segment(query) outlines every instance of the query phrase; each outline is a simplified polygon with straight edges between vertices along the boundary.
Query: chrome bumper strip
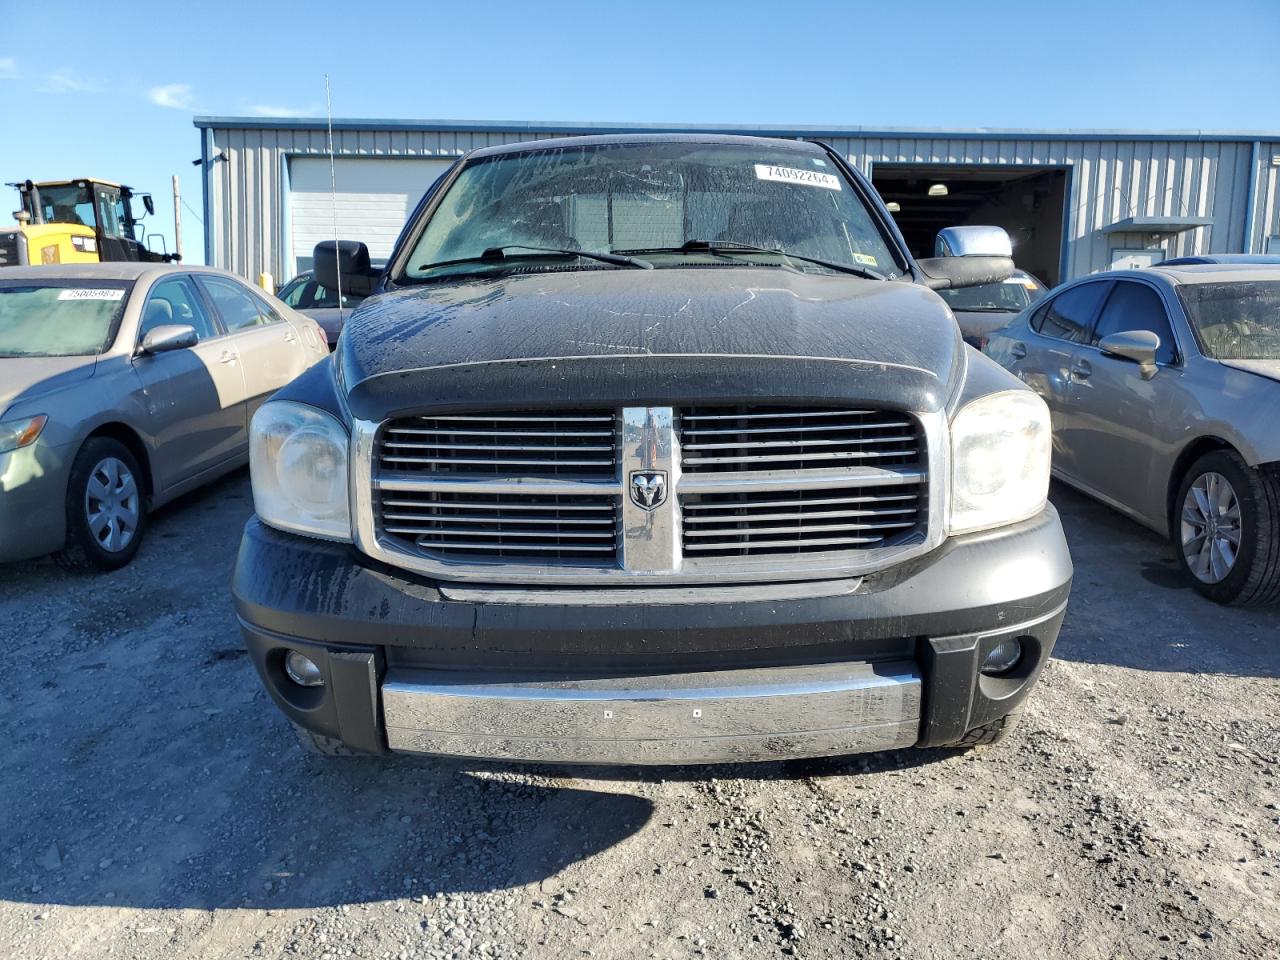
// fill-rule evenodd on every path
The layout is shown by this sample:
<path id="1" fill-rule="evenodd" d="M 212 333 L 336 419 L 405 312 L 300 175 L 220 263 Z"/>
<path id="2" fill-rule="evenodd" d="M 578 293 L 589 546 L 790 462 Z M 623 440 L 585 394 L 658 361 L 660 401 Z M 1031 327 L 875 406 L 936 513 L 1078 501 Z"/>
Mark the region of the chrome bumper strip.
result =
<path id="1" fill-rule="evenodd" d="M 481 674 L 438 671 L 393 671 L 383 684 L 382 699 L 388 746 L 393 750 L 508 761 L 620 764 L 671 764 L 752 761 L 843 754 L 907 747 L 918 740 L 922 679 L 911 660 L 888 663 L 843 663 L 608 679 L 495 681 Z"/>

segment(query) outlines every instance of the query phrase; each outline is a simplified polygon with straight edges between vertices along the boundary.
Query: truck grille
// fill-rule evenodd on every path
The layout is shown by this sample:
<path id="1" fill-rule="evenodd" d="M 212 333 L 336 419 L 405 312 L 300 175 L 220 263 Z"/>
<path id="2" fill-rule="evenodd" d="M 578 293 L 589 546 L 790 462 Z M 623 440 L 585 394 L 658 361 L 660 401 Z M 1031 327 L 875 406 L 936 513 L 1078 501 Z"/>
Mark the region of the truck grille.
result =
<path id="1" fill-rule="evenodd" d="M 520 413 L 490 413 L 404 418 L 389 422 L 384 429 L 379 450 L 381 470 L 422 473 L 533 477 L 563 477 L 611 479 L 615 476 L 615 413 L 611 410 L 595 411 Z"/>
<path id="2" fill-rule="evenodd" d="M 849 409 L 805 409 L 757 406 L 753 407 L 693 407 L 679 411 L 679 431 L 684 473 L 732 472 L 785 469 L 798 470 L 865 465 L 884 467 L 921 463 L 921 433 L 914 418 L 889 411 Z"/>
<path id="3" fill-rule="evenodd" d="M 524 559 L 534 562 L 585 560 L 597 564 L 616 560 L 617 496 L 505 495 L 417 491 L 382 491 L 378 499 L 384 531 L 412 548 L 441 557 L 471 562 L 487 559 Z"/>
<path id="4" fill-rule="evenodd" d="M 929 471 L 945 477 L 945 458 L 930 464 L 931 437 L 946 437 L 943 416 L 839 406 L 765 404 L 540 411 L 464 411 L 355 424 L 358 547 L 381 560 L 444 579 L 508 583 L 721 583 L 840 578 L 882 568 L 928 549 L 941 541 L 940 491 Z"/>
<path id="5" fill-rule="evenodd" d="M 778 491 L 697 494 L 681 498 L 684 555 L 688 557 L 734 557 L 856 550 L 883 546 L 888 542 L 918 527 L 927 513 L 927 496 L 923 485 L 909 484 L 877 487 L 835 487 L 790 492 Z"/>

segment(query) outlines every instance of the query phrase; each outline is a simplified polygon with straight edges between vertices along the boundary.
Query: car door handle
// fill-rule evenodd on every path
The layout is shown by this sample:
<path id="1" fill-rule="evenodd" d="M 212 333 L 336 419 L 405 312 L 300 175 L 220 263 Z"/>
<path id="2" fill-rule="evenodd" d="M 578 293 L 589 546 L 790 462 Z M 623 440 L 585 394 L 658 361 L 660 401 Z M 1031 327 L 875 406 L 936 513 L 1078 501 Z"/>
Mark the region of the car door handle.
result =
<path id="1" fill-rule="evenodd" d="M 1025 344 L 1021 342 L 1016 342 L 1011 345 L 1010 352 L 1011 356 L 1015 359 L 1024 359 L 1027 355 L 1027 349 Z"/>
<path id="2" fill-rule="evenodd" d="M 232 364 L 236 362 L 236 354 L 230 350 L 224 350 L 219 357 L 219 362 L 225 364 Z"/>
<path id="3" fill-rule="evenodd" d="M 1072 374 L 1077 378 L 1081 380 L 1086 380 L 1091 376 L 1092 370 L 1090 363 L 1086 360 L 1078 360 L 1073 365 L 1071 369 Z"/>
<path id="4" fill-rule="evenodd" d="M 290 329 L 285 334 L 283 339 L 287 342 L 296 342 L 297 338 L 296 332 Z"/>

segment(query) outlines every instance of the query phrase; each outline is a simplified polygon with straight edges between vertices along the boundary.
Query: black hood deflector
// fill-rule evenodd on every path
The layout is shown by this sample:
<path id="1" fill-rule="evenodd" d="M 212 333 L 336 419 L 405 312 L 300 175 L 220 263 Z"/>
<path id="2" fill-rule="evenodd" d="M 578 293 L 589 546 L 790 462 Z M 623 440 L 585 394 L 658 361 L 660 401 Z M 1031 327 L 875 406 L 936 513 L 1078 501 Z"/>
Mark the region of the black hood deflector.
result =
<path id="1" fill-rule="evenodd" d="M 606 269 L 537 274 L 407 288 L 367 300 L 346 323 L 340 358 L 352 414 L 367 421 L 416 412 L 472 407 L 672 405 L 695 402 L 816 402 L 858 400 L 890 408 L 936 411 L 943 407 L 963 369 L 963 344 L 948 310 L 935 294 L 916 284 L 804 273 L 778 268 L 712 267 L 700 269 Z"/>

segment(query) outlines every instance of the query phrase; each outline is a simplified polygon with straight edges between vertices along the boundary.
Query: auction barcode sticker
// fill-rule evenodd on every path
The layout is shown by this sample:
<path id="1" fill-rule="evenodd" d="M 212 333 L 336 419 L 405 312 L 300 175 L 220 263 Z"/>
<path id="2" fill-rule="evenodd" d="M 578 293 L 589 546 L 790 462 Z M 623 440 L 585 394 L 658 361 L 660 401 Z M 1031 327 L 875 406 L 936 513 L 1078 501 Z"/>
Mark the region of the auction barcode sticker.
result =
<path id="1" fill-rule="evenodd" d="M 58 301 L 81 300 L 112 301 L 120 301 L 126 292 L 122 289 L 98 288 L 68 288 L 61 291 L 57 297 Z"/>
<path id="2" fill-rule="evenodd" d="M 764 164 L 754 164 L 757 179 L 800 184 L 819 187 L 838 191 L 842 189 L 839 178 L 833 175 L 814 170 L 808 170 Z"/>

